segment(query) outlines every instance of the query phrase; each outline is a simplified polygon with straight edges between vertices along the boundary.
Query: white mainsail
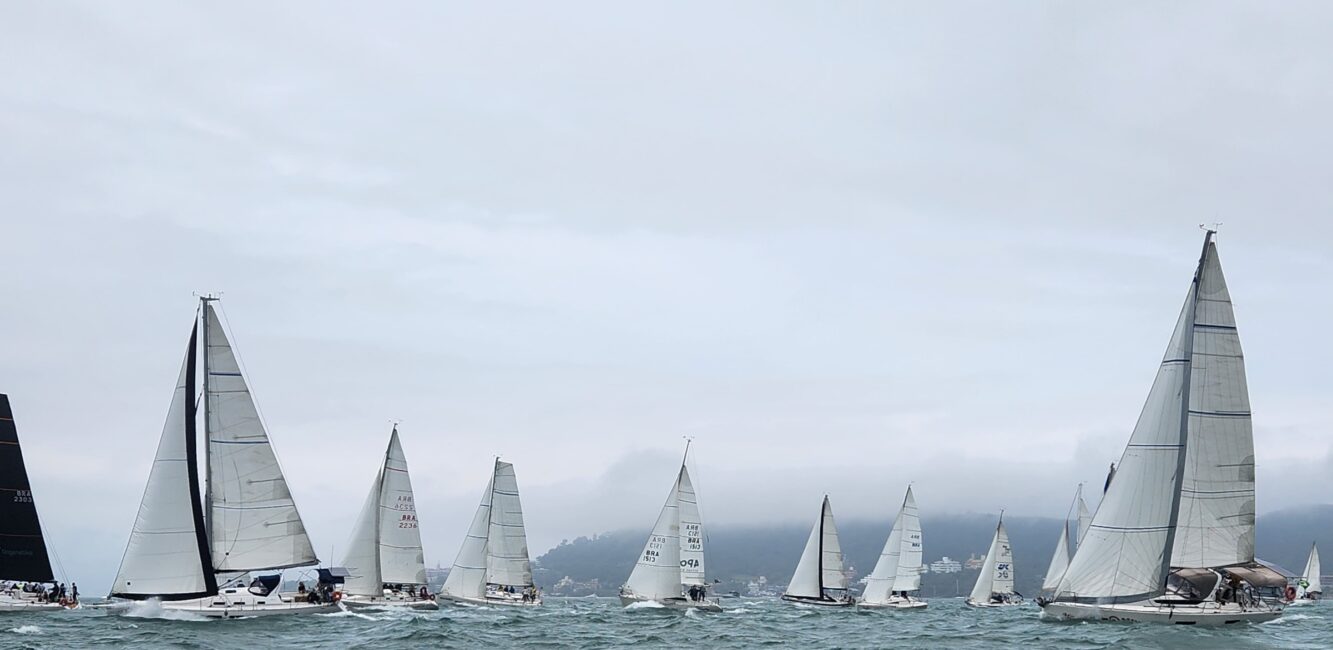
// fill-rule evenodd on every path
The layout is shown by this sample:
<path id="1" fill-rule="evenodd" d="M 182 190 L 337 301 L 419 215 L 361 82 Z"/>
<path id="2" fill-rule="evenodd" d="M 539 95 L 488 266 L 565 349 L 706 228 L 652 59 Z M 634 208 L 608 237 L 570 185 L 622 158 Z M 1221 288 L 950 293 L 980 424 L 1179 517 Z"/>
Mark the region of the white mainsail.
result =
<path id="1" fill-rule="evenodd" d="M 626 588 L 635 595 L 654 600 L 681 597 L 684 585 L 706 585 L 703 546 L 703 530 L 696 497 L 686 466 L 682 463 L 678 476 L 651 534 L 626 583 Z"/>
<path id="2" fill-rule="evenodd" d="M 1322 587 L 1320 577 L 1321 569 L 1320 560 L 1316 544 L 1312 546 L 1302 578 L 1306 584 L 1302 586 L 1298 584 L 1297 595 L 1298 598 L 1303 598 L 1308 594 L 1322 594 Z"/>
<path id="3" fill-rule="evenodd" d="M 1202 256 L 1149 395 L 1117 468 L 1114 480 L 1110 481 L 1090 525 L 1055 592 L 1057 601 L 1109 604 L 1139 602 L 1164 593 L 1175 536 L 1181 493 L 1180 477 L 1184 475 L 1195 335 L 1196 309 L 1203 270 L 1212 245 L 1207 236 Z"/>
<path id="4" fill-rule="evenodd" d="M 205 566 L 207 549 L 196 515 L 202 513 L 197 501 L 197 486 L 191 484 L 190 473 L 195 468 L 193 426 L 187 426 L 193 400 L 186 384 L 193 385 L 194 364 L 193 359 L 197 328 L 196 324 L 176 385 L 156 454 L 129 541 L 111 591 L 117 597 L 146 597 L 187 598 L 207 595 L 217 587 L 208 583 L 213 567 Z"/>
<path id="5" fill-rule="evenodd" d="M 413 493 L 404 453 L 395 427 L 392 432 L 380 472 L 376 477 L 355 529 L 344 564 L 351 574 L 346 580 L 345 587 L 348 593 L 375 596 L 383 594 L 383 584 L 426 584 L 424 554 L 421 544 Z"/>
<path id="6" fill-rule="evenodd" d="M 920 523 L 914 498 L 910 486 L 879 559 L 867 580 L 861 601 L 871 604 L 886 604 L 894 592 L 914 591 L 919 589 L 921 557 L 922 552 Z"/>
<path id="7" fill-rule="evenodd" d="M 989 602 L 992 594 L 1010 594 L 1014 592 L 1013 560 L 1008 536 L 1001 519 L 997 528 L 970 598 L 973 602 L 982 603 Z"/>
<path id="8" fill-rule="evenodd" d="M 512 464 L 497 461 L 492 496 L 487 555 L 488 582 L 492 584 L 520 587 L 532 585 L 530 562 L 516 476 Z"/>
<path id="9" fill-rule="evenodd" d="M 1184 472 L 1180 490 L 1180 503 L 1171 562 L 1172 567 L 1199 568 L 1248 564 L 1254 561 L 1255 483 L 1252 425 L 1244 362 L 1231 301 L 1215 246 L 1209 237 L 1200 266 L 1195 313 L 1192 326 L 1191 367 L 1189 372 L 1188 419 Z"/>
<path id="10" fill-rule="evenodd" d="M 822 503 L 820 514 L 812 530 L 797 567 L 786 591 L 786 595 L 810 598 L 823 598 L 823 589 L 847 589 L 847 580 L 843 572 L 843 558 L 830 503 L 826 494 Z"/>
<path id="11" fill-rule="evenodd" d="M 239 365 L 211 301 L 204 301 L 204 318 L 206 426 L 205 435 L 208 444 L 209 526 L 214 567 L 220 572 L 276 569 L 317 564 L 317 559 Z"/>
<path id="12" fill-rule="evenodd" d="M 440 592 L 449 596 L 478 599 L 486 597 L 486 584 L 518 587 L 532 586 L 531 570 L 521 506 L 515 472 L 512 465 L 496 459 L 493 472 L 471 526 L 452 568 Z"/>

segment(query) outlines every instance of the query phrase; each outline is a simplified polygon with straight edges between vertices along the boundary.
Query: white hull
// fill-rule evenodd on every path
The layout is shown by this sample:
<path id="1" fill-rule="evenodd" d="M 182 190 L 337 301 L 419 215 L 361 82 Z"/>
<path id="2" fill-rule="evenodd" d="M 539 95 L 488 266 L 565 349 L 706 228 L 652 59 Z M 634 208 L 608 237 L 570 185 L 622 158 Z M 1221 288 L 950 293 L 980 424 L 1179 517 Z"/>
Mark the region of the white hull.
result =
<path id="1" fill-rule="evenodd" d="M 1024 605 L 1024 601 L 1020 600 L 1015 601 L 998 603 L 990 602 L 977 602 L 969 598 L 965 601 L 967 606 L 975 608 L 1000 608 L 1020 606 Z"/>
<path id="2" fill-rule="evenodd" d="M 48 603 L 35 600 L 19 599 L 14 599 L 6 597 L 0 597 L 0 612 L 29 612 L 58 611 L 67 608 L 59 603 Z"/>
<path id="3" fill-rule="evenodd" d="M 1297 606 L 1307 606 L 1312 605 L 1320 601 L 1317 599 L 1298 598 L 1286 604 L 1288 607 Z"/>
<path id="4" fill-rule="evenodd" d="M 923 601 L 913 597 L 904 598 L 900 597 L 892 597 L 887 602 L 879 603 L 867 602 L 863 600 L 856 603 L 859 608 L 875 609 L 923 609 L 927 607 L 927 603 Z"/>
<path id="5" fill-rule="evenodd" d="M 673 598 L 657 600 L 625 595 L 621 595 L 620 600 L 623 606 L 627 607 L 637 603 L 654 602 L 666 609 L 687 610 L 693 610 L 709 612 L 719 612 L 724 611 L 717 600 L 693 601 L 686 598 Z"/>
<path id="6" fill-rule="evenodd" d="M 245 589 L 224 589 L 222 594 L 198 599 L 159 602 L 163 611 L 180 612 L 208 618 L 227 619 L 233 618 L 325 613 L 341 611 L 337 603 L 310 604 L 276 594 L 258 596 Z M 108 608 L 122 614 L 132 609 L 134 604 L 147 601 L 118 600 Z"/>
<path id="7" fill-rule="evenodd" d="M 358 595 L 344 595 L 339 602 L 350 609 L 367 608 L 399 608 L 422 609 L 438 609 L 439 605 L 434 598 L 424 599 L 417 597 L 406 598 L 402 597 L 378 597 Z"/>
<path id="8" fill-rule="evenodd" d="M 1263 622 L 1278 618 L 1282 613 L 1280 609 L 1245 609 L 1234 603 L 1204 603 L 1196 605 L 1180 605 L 1170 606 L 1151 603 L 1140 603 L 1105 605 L 1057 602 L 1048 604 L 1043 608 L 1041 619 L 1049 621 L 1109 621 L 1162 623 L 1205 626 Z"/>
<path id="9" fill-rule="evenodd" d="M 454 596 L 443 594 L 438 594 L 435 599 L 440 606 L 449 605 L 500 606 L 523 607 L 534 607 L 542 605 L 542 600 L 539 598 L 534 601 L 525 602 L 519 599 L 492 597 L 478 598 Z"/>

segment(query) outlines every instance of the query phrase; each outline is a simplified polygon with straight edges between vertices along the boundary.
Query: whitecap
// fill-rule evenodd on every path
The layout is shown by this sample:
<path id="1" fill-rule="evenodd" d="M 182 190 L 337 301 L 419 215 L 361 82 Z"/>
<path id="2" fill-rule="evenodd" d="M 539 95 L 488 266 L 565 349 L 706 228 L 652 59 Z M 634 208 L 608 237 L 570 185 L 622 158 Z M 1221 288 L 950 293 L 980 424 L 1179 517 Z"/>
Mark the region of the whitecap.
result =
<path id="1" fill-rule="evenodd" d="M 38 626 L 32 625 L 24 625 L 10 629 L 7 631 L 18 634 L 41 634 L 42 632 Z"/>

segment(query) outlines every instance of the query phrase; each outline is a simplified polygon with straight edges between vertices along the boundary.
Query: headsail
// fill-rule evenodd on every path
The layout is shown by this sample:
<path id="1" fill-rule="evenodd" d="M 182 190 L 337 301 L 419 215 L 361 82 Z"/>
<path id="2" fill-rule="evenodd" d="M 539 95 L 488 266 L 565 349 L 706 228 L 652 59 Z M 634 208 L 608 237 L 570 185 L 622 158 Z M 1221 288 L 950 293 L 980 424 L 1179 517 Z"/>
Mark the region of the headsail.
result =
<path id="1" fill-rule="evenodd" d="M 1051 592 L 1056 589 L 1068 566 L 1070 559 L 1070 552 L 1068 540 L 1068 522 L 1062 522 L 1063 524 L 1058 538 L 1057 545 L 1043 580 L 1041 589 L 1045 592 Z"/>
<path id="2" fill-rule="evenodd" d="M 111 591 L 111 596 L 132 599 L 159 598 L 171 601 L 198 598 L 218 593 L 204 529 L 203 509 L 200 501 L 195 418 L 195 353 L 198 328 L 197 322 L 192 331 L 156 454 L 127 547 Z"/>
<path id="3" fill-rule="evenodd" d="M 895 589 L 903 546 L 902 540 L 904 535 L 903 509 L 901 507 L 877 562 L 867 580 L 862 595 L 862 601 L 871 604 L 886 604 Z"/>
<path id="4" fill-rule="evenodd" d="M 1089 510 L 1082 496 L 1082 486 L 1080 484 L 1077 497 L 1077 534 L 1074 545 L 1081 544 L 1086 533 L 1092 522 L 1092 514 Z"/>
<path id="5" fill-rule="evenodd" d="M 1200 280 L 1212 244 L 1209 232 L 1202 255 L 1150 393 L 1119 464 L 1088 529 L 1058 587 L 1056 600 L 1108 604 L 1134 602 L 1156 597 L 1164 591 L 1174 543 L 1181 497 L 1179 480 L 1185 469 L 1191 369 L 1195 353 L 1194 337 Z"/>
<path id="6" fill-rule="evenodd" d="M 626 587 L 636 595 L 655 600 L 678 597 L 682 592 L 682 570 L 680 566 L 680 518 L 679 511 L 680 477 L 684 475 L 682 471 L 673 487 L 648 539 L 626 583 Z"/>
<path id="7" fill-rule="evenodd" d="M 0 394 L 0 496 L 0 538 L 0 578 L 7 580 L 48 582 L 54 579 L 39 519 L 26 470 L 7 394 Z"/>
<path id="8" fill-rule="evenodd" d="M 1233 308 L 1214 242 L 1207 239 L 1198 275 L 1196 313 L 1193 323 L 1188 405 L 1188 434 L 1177 527 L 1171 558 L 1172 567 L 1197 568 L 1248 564 L 1254 561 L 1255 484 L 1253 432 L 1244 363 Z"/>
<path id="9" fill-rule="evenodd" d="M 487 571 L 487 540 L 490 528 L 491 508 L 495 478 L 494 471 L 483 493 L 481 501 L 458 554 L 441 590 L 446 595 L 463 598 L 484 598 L 486 593 Z"/>
<path id="10" fill-rule="evenodd" d="M 277 569 L 318 564 L 317 559 L 241 370 L 211 300 L 204 300 L 206 435 L 209 447 L 209 529 L 214 567 L 219 572 Z"/>
<path id="11" fill-rule="evenodd" d="M 1321 568 L 1317 546 L 1312 544 L 1312 546 L 1302 578 L 1303 578 L 1304 585 L 1298 585 L 1297 594 L 1297 598 L 1302 598 L 1309 594 L 1322 594 L 1322 587 L 1320 578 Z"/>

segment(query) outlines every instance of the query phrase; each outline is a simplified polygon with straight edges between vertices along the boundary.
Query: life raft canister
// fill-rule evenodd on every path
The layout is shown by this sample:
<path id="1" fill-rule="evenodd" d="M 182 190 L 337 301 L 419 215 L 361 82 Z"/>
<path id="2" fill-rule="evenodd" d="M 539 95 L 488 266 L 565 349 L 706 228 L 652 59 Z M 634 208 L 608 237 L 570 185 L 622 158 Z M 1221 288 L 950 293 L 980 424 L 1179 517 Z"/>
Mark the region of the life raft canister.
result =
<path id="1" fill-rule="evenodd" d="M 1288 584 L 1285 591 L 1286 600 L 1291 601 L 1295 600 L 1296 596 L 1296 589 Z"/>

